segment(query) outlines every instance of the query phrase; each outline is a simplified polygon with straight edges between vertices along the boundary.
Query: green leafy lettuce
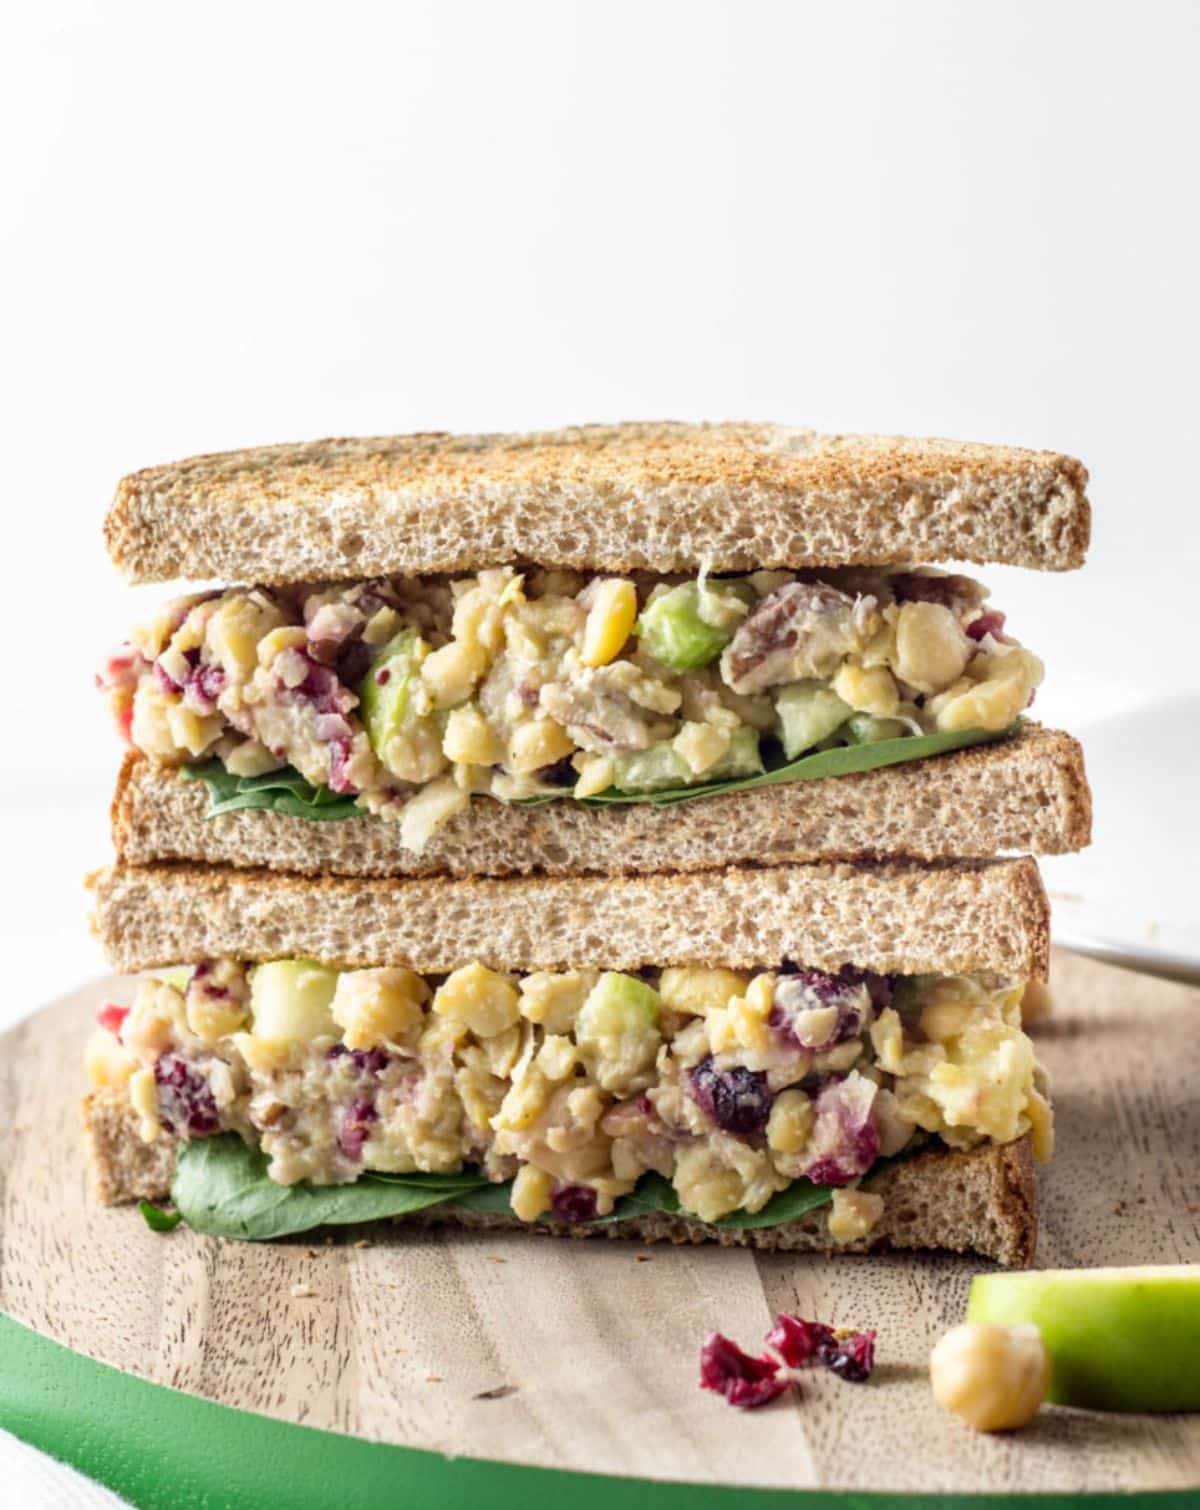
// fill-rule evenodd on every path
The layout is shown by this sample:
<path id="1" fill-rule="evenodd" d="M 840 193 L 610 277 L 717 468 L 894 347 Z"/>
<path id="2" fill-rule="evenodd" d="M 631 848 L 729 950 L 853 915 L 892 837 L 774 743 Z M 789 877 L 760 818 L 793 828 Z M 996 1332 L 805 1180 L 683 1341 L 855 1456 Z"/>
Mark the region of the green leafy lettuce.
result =
<path id="1" fill-rule="evenodd" d="M 279 1185 L 268 1178 L 266 1156 L 231 1133 L 185 1142 L 180 1146 L 171 1197 L 178 1216 L 172 1220 L 156 1206 L 142 1212 L 154 1231 L 168 1231 L 180 1218 L 197 1233 L 250 1241 L 270 1240 L 328 1225 L 355 1224 L 408 1215 L 435 1206 L 512 1216 L 509 1183 L 492 1183 L 478 1170 L 446 1175 L 365 1173 L 352 1183 L 332 1186 Z M 714 1225 L 736 1229 L 761 1228 L 791 1221 L 830 1202 L 833 1189 L 800 1179 L 774 1197 L 758 1213 L 734 1212 Z M 657 1174 L 646 1174 L 633 1192 L 617 1201 L 611 1214 L 593 1219 L 601 1224 L 654 1214 L 680 1215 L 679 1197 L 669 1182 Z"/>
<path id="2" fill-rule="evenodd" d="M 613 789 L 577 800 L 589 808 L 639 803 L 662 807 L 713 796 L 800 781 L 861 773 L 1002 739 L 1016 732 L 1019 722 L 999 731 L 977 729 L 888 739 L 815 751 L 757 774 L 641 794 L 626 794 Z M 326 787 L 314 787 L 290 767 L 255 777 L 235 777 L 216 760 L 180 767 L 183 779 L 203 781 L 209 795 L 208 818 L 241 809 L 256 808 L 315 821 L 331 821 L 363 815 L 354 797 L 335 794 Z M 535 806 L 572 797 L 569 787 L 521 800 L 518 805 Z"/>
<path id="3" fill-rule="evenodd" d="M 240 777 L 228 771 L 217 758 L 202 763 L 182 766 L 179 772 L 184 779 L 201 781 L 207 789 L 209 798 L 208 818 L 243 809 L 264 809 L 287 816 L 316 821 L 334 821 L 363 815 L 354 797 L 337 794 L 325 786 L 314 786 L 289 766 L 254 777 Z"/>
<path id="4" fill-rule="evenodd" d="M 182 1215 L 176 1211 L 169 1211 L 147 1200 L 140 1200 L 139 1210 L 147 1226 L 153 1231 L 161 1233 L 171 1231 L 183 1221 Z"/>

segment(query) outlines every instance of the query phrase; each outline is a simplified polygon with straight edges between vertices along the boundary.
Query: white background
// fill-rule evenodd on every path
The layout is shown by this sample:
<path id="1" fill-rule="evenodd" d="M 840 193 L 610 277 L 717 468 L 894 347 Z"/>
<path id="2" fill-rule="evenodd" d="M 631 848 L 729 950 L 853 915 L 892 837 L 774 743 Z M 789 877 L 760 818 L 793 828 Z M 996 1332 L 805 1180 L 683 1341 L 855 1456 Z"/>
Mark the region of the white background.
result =
<path id="1" fill-rule="evenodd" d="M 9 987 L 0 1015 L 14 1016 L 98 967 L 78 878 L 106 855 L 105 805 L 118 754 L 89 675 L 134 608 L 102 552 L 100 519 L 120 473 L 192 452 L 335 433 L 544 426 L 591 419 L 761 417 L 828 428 L 929 433 L 1049 447 L 1081 455 L 1092 470 L 1097 530 L 1088 569 L 1065 577 L 985 572 L 1014 629 L 1050 666 L 1038 714 L 1073 727 L 1169 693 L 1196 692 L 1198 268 L 1197 130 L 1200 5 L 1142 3 L 785 3 L 598 0 L 594 3 L 96 3 L 7 6 L 0 39 L 0 408 L 4 429 L 5 646 L 0 753 L 0 930 Z"/>

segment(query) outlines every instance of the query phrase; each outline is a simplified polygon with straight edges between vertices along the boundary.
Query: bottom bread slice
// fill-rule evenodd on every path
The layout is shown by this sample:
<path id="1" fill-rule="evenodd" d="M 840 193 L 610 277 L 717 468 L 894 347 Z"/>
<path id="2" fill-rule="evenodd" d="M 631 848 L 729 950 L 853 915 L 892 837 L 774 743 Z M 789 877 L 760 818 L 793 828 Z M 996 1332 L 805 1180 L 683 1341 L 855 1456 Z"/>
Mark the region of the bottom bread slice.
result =
<path id="1" fill-rule="evenodd" d="M 884 1196 L 884 1215 L 868 1238 L 841 1245 L 830 1240 L 824 1208 L 771 1228 L 735 1229 L 662 1213 L 613 1222 L 527 1224 L 508 1217 L 436 1207 L 400 1220 L 418 1225 L 524 1231 L 549 1236 L 625 1238 L 641 1242 L 716 1243 L 773 1251 L 859 1253 L 884 1249 L 938 1249 L 976 1253 L 1011 1267 L 1025 1267 L 1032 1261 L 1037 1235 L 1037 1188 L 1029 1136 L 1008 1144 L 984 1144 L 969 1152 L 929 1148 L 892 1164 L 864 1180 L 862 1188 Z M 104 1204 L 167 1198 L 175 1160 L 174 1142 L 165 1135 L 148 1144 L 139 1137 L 137 1118 L 123 1088 L 106 1087 L 89 1092 L 82 1105 L 83 1135 L 93 1195 Z"/>

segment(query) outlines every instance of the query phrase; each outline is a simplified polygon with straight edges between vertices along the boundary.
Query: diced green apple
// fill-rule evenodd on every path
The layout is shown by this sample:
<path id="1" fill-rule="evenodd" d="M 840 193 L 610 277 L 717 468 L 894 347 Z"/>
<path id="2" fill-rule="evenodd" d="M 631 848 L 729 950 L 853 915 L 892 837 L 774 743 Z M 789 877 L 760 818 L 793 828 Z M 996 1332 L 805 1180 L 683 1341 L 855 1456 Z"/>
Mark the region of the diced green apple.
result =
<path id="1" fill-rule="evenodd" d="M 659 999 L 657 990 L 635 977 L 617 972 L 604 972 L 587 997 L 576 1018 L 574 1033 L 576 1043 L 585 1056 L 591 1053 L 596 1057 L 595 1074 L 604 1089 L 615 1088 L 653 1062 L 660 1040 L 658 1029 Z"/>
<path id="2" fill-rule="evenodd" d="M 776 711 L 779 719 L 781 740 L 787 760 L 793 760 L 828 738 L 850 718 L 853 710 L 824 683 L 815 681 L 800 681 L 784 686 L 776 695 Z"/>
<path id="3" fill-rule="evenodd" d="M 852 743 L 863 744 L 904 737 L 911 732 L 909 726 L 900 719 L 881 717 L 865 713 L 856 713 L 847 722 L 846 731 Z"/>
<path id="4" fill-rule="evenodd" d="M 760 773 L 763 769 L 758 732 L 746 725 L 735 730 L 726 754 L 700 775 L 695 774 L 669 741 L 662 741 L 643 750 L 622 752 L 614 758 L 614 786 L 623 793 L 636 794 L 667 790 Z"/>
<path id="5" fill-rule="evenodd" d="M 154 972 L 159 980 L 181 992 L 185 992 L 194 970 L 190 968 L 173 968 Z"/>
<path id="6" fill-rule="evenodd" d="M 707 582 L 702 593 L 699 582 L 687 582 L 659 594 L 643 609 L 635 629 L 645 649 L 666 667 L 679 672 L 697 669 L 714 661 L 731 639 L 742 616 L 738 606 L 754 596 L 745 583 Z"/>
<path id="7" fill-rule="evenodd" d="M 359 711 L 373 750 L 380 757 L 391 737 L 404 731 L 414 720 L 412 705 L 412 689 L 424 646 L 417 631 L 407 627 L 386 644 L 372 663 L 358 690 L 360 701 Z"/>
<path id="8" fill-rule="evenodd" d="M 253 1032 L 256 1038 L 277 1042 L 304 1042 L 323 1035 L 338 1036 L 339 1030 L 329 1010 L 340 976 L 337 970 L 307 959 L 292 959 L 259 964 L 250 974 L 250 1000 Z"/>
<path id="9" fill-rule="evenodd" d="M 1051 1360 L 1050 1400 L 1071 1406 L 1121 1412 L 1200 1411 L 1200 1264 L 994 1273 L 974 1277 L 967 1307 L 967 1320 L 1008 1325 L 1032 1324 L 1038 1328 Z"/>

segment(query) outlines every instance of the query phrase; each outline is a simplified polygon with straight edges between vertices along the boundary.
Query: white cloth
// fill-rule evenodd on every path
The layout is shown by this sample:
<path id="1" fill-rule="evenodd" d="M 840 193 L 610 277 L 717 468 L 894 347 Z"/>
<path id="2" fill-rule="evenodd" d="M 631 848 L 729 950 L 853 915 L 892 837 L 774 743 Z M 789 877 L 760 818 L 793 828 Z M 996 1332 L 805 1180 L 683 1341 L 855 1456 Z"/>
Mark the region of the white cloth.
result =
<path id="1" fill-rule="evenodd" d="M 0 1430 L 0 1481 L 4 1486 L 4 1503 L 20 1510 L 128 1510 L 127 1502 L 74 1470 L 20 1441 L 7 1432 Z"/>

